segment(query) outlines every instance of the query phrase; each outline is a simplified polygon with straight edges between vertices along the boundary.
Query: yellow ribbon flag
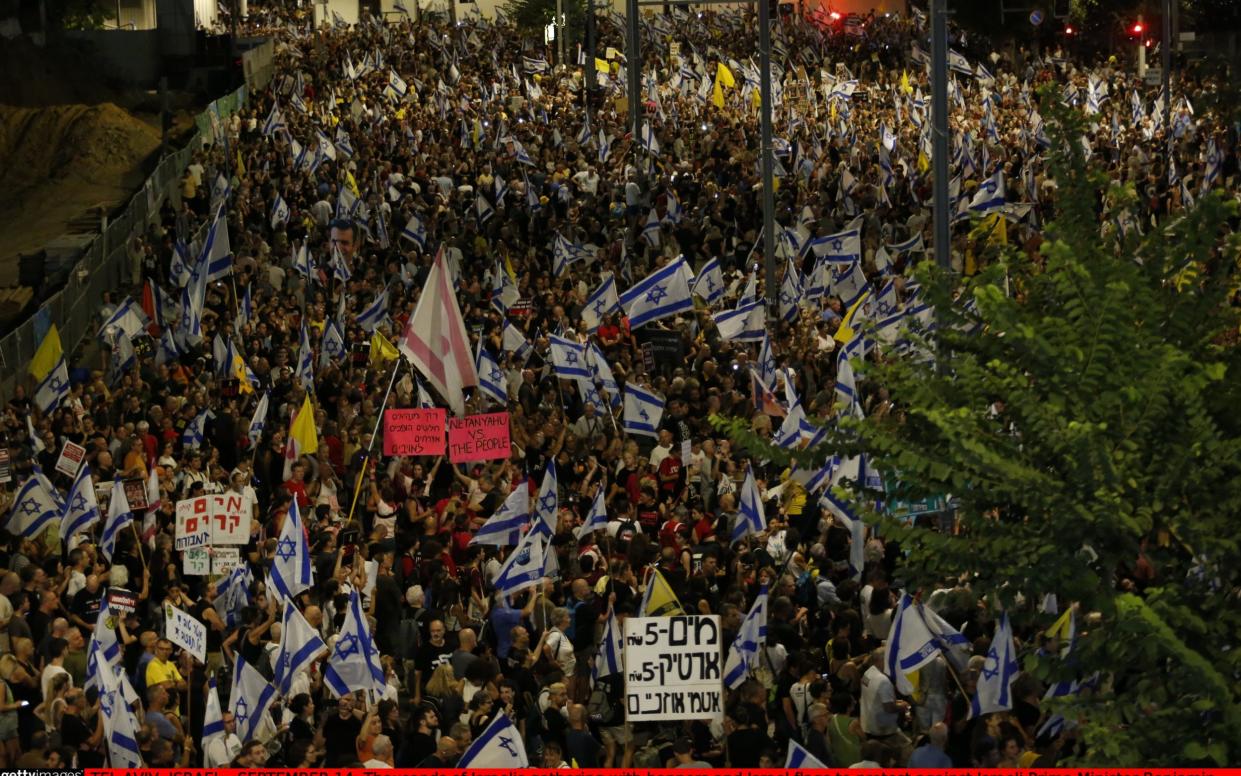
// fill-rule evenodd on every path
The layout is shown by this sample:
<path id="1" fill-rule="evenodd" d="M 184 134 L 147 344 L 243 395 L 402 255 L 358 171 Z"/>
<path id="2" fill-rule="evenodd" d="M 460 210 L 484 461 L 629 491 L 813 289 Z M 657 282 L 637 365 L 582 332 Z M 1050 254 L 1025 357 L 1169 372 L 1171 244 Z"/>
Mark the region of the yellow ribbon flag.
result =
<path id="1" fill-rule="evenodd" d="M 294 417 L 289 430 L 289 436 L 294 445 L 297 456 L 311 454 L 317 452 L 318 446 L 317 432 L 314 417 L 314 407 L 307 393 L 302 406 Z"/>
<path id="2" fill-rule="evenodd" d="M 42 381 L 58 363 L 63 356 L 63 349 L 56 325 L 52 323 L 49 328 L 28 368 L 30 373 L 35 377 L 36 381 Z"/>
<path id="3" fill-rule="evenodd" d="M 902 71 L 902 74 L 899 86 L 900 91 L 907 95 L 914 93 L 908 76 L 907 71 Z"/>
<path id="4" fill-rule="evenodd" d="M 925 153 L 920 151 L 917 160 L 917 167 L 920 173 L 925 174 L 930 168 L 930 159 Z"/>
<path id="5" fill-rule="evenodd" d="M 345 171 L 346 184 L 355 197 L 361 197 L 360 191 L 353 175 L 349 170 Z"/>
<path id="6" fill-rule="evenodd" d="M 238 380 L 240 392 L 244 394 L 254 393 L 254 387 L 249 378 L 249 371 L 246 367 L 245 363 L 240 354 L 234 350 L 232 368 L 233 376 Z"/>
<path id="7" fill-rule="evenodd" d="M 871 291 L 867 289 L 846 313 L 833 337 L 843 345 L 848 344 L 856 335 L 855 329 L 853 328 L 856 316 L 863 305 L 871 295 Z"/>
<path id="8" fill-rule="evenodd" d="M 236 153 L 236 169 L 237 177 L 240 179 L 244 178 L 246 174 L 246 168 L 242 159 L 240 149 L 238 149 Z"/>
<path id="9" fill-rule="evenodd" d="M 714 83 L 713 97 L 712 99 L 713 103 L 716 107 L 723 108 L 725 103 L 723 93 L 723 88 L 734 88 L 736 84 L 735 78 L 732 72 L 722 61 L 717 64 L 717 71 Z"/>
<path id="10" fill-rule="evenodd" d="M 595 63 L 596 71 L 611 74 L 611 64 L 606 59 L 602 59 L 595 57 Z"/>
<path id="11" fill-rule="evenodd" d="M 640 616 L 669 616 L 686 615 L 685 611 L 669 584 L 658 570 L 654 570 L 652 575 L 648 582 L 648 586 L 640 608 Z"/>
<path id="12" fill-rule="evenodd" d="M 396 347 L 385 338 L 377 329 L 373 334 L 370 346 L 370 362 L 372 366 L 377 367 L 399 357 L 399 352 Z"/>

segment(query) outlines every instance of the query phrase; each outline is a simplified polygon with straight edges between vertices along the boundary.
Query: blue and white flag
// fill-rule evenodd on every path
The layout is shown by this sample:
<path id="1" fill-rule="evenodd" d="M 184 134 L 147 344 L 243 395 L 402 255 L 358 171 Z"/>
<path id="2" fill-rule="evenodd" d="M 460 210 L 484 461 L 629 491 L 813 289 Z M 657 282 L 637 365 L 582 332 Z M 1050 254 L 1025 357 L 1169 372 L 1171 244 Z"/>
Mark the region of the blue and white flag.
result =
<path id="1" fill-rule="evenodd" d="M 651 390 L 642 388 L 632 382 L 625 386 L 623 400 L 624 409 L 623 416 L 623 429 L 627 434 L 657 437 L 658 431 L 665 405 L 665 398 Z"/>
<path id="2" fill-rule="evenodd" d="M 558 525 L 559 508 L 558 501 L 558 477 L 555 465 L 554 459 L 549 459 L 538 493 L 535 508 L 536 519 L 531 529 L 531 533 L 542 533 L 549 537 L 554 536 Z"/>
<path id="3" fill-rule="evenodd" d="M 111 342 L 118 332 L 126 335 L 132 338 L 146 332 L 147 327 L 150 322 L 140 305 L 131 298 L 126 297 L 102 326 L 98 333 L 99 337 Z"/>
<path id="4" fill-rule="evenodd" d="M 915 690 L 907 677 L 935 659 L 939 651 L 938 644 L 919 612 L 920 606 L 907 593 L 903 593 L 887 637 L 885 657 L 885 671 L 901 694 L 912 695 Z"/>
<path id="5" fill-rule="evenodd" d="M 896 255 L 902 254 L 908 252 L 925 252 L 925 246 L 923 236 L 921 230 L 911 238 L 903 242 L 895 244 L 889 244 L 886 246 L 887 250 Z"/>
<path id="6" fill-rule="evenodd" d="M 807 750 L 794 740 L 790 740 L 785 766 L 785 770 L 829 769 L 828 765 L 816 758 Z"/>
<path id="7" fill-rule="evenodd" d="M 641 238 L 647 241 L 650 246 L 656 249 L 660 248 L 662 243 L 661 228 L 661 223 L 656 211 L 653 207 L 649 212 L 646 220 L 643 225 L 640 235 Z"/>
<path id="8" fill-rule="evenodd" d="M 594 667 L 594 678 L 597 680 L 614 674 L 623 673 L 623 654 L 624 650 L 623 631 L 613 609 L 609 607 L 607 618 L 602 636 L 598 645 Z"/>
<path id="9" fill-rule="evenodd" d="M 313 576 L 311 560 L 306 533 L 296 500 L 291 503 L 282 526 L 275 550 L 271 572 L 272 587 L 282 600 L 288 601 L 313 585 Z"/>
<path id="10" fill-rule="evenodd" d="M 734 640 L 729 647 L 723 672 L 723 683 L 730 689 L 736 689 L 759 663 L 759 651 L 765 643 L 767 635 L 768 615 L 768 586 L 763 584 L 753 604 L 742 623 Z"/>
<path id="11" fill-rule="evenodd" d="M 181 440 L 183 447 L 190 449 L 198 448 L 204 441 L 205 424 L 208 418 L 213 418 L 214 414 L 208 409 L 204 409 L 190 421 L 183 432 Z"/>
<path id="12" fill-rule="evenodd" d="M 372 304 L 356 317 L 356 322 L 358 326 L 369 333 L 373 333 L 376 328 L 387 318 L 388 314 L 389 291 L 386 285 L 384 290 L 378 294 Z"/>
<path id="13" fill-rule="evenodd" d="M 413 213 L 400 233 L 400 237 L 407 239 L 413 242 L 424 252 L 426 248 L 427 234 L 426 228 L 423 222 L 416 213 Z"/>
<path id="14" fill-rule="evenodd" d="M 343 126 L 338 125 L 335 135 L 335 146 L 338 152 L 347 157 L 353 156 L 354 154 L 349 136 L 344 130 Z"/>
<path id="15" fill-rule="evenodd" d="M 758 484 L 754 479 L 754 469 L 746 465 L 745 480 L 741 483 L 740 506 L 737 513 L 737 524 L 733 526 L 731 544 L 735 544 L 748 535 L 755 534 L 767 530 L 767 517 L 763 512 L 763 497 L 758 491 Z"/>
<path id="16" fill-rule="evenodd" d="M 1222 167 L 1222 157 L 1218 150 L 1215 139 L 1213 137 L 1208 140 L 1206 152 L 1204 173 L 1201 191 L 1206 192 L 1215 184 L 1219 177 Z"/>
<path id="17" fill-rule="evenodd" d="M 351 592 L 345 619 L 323 672 L 324 681 L 337 699 L 356 691 L 373 692 L 377 695 L 384 691 L 386 680 L 366 617 L 363 611 L 359 591 L 355 589 Z"/>
<path id="18" fill-rule="evenodd" d="M 548 338 L 550 346 L 550 359 L 555 373 L 560 378 L 573 380 L 578 379 L 590 379 L 591 375 L 586 360 L 586 354 L 584 346 L 567 339 L 551 334 Z"/>
<path id="19" fill-rule="evenodd" d="M 99 544 L 102 554 L 111 562 L 115 552 L 117 538 L 121 530 L 133 520 L 133 515 L 119 474 L 114 480 L 107 517 Z"/>
<path id="20" fill-rule="evenodd" d="M 312 264 L 307 244 L 303 243 L 295 251 L 293 258 L 293 267 L 296 272 L 304 277 L 312 278 Z"/>
<path id="21" fill-rule="evenodd" d="M 547 549 L 547 535 L 537 530 L 531 530 L 522 539 L 520 543 L 503 562 L 494 584 L 495 590 L 507 596 L 511 596 L 530 587 L 538 585 L 546 575 L 544 554 Z"/>
<path id="22" fill-rule="evenodd" d="M 476 216 L 480 225 L 484 224 L 495 215 L 495 211 L 492 205 L 479 193 L 476 197 L 474 208 Z"/>
<path id="23" fill-rule="evenodd" d="M 480 338 L 476 361 L 476 368 L 479 378 L 479 387 L 480 391 L 497 403 L 503 405 L 507 404 L 508 398 L 507 378 L 494 356 L 482 346 L 484 341 Z"/>
<path id="24" fill-rule="evenodd" d="M 290 209 L 287 203 L 279 192 L 277 192 L 271 209 L 270 222 L 273 229 L 277 229 L 279 225 L 288 223 L 291 213 Z"/>
<path id="25" fill-rule="evenodd" d="M 756 364 L 757 371 L 759 375 L 766 384 L 771 385 L 774 380 L 776 372 L 776 364 L 772 350 L 771 341 L 765 330 L 761 339 L 759 354 Z"/>
<path id="26" fill-rule="evenodd" d="M 211 676 L 208 681 L 208 687 L 202 732 L 200 741 L 204 751 L 211 741 L 218 736 L 225 736 L 226 732 L 222 716 L 222 710 L 215 676 Z"/>
<path id="27" fill-rule="evenodd" d="M 294 677 L 309 666 L 326 649 L 326 645 L 315 630 L 291 601 L 286 601 L 281 630 L 281 638 L 278 650 L 273 660 L 274 682 L 280 693 L 285 696 L 289 695 Z"/>
<path id="28" fill-rule="evenodd" d="M 524 364 L 528 359 L 532 351 L 532 347 L 521 332 L 509 321 L 505 319 L 502 330 L 502 344 L 505 352 L 513 354 L 518 363 Z"/>
<path id="29" fill-rule="evenodd" d="M 790 258 L 787 262 L 786 269 L 778 294 L 778 300 L 779 314 L 782 321 L 791 322 L 797 317 L 803 294 L 803 283 L 794 261 Z"/>
<path id="30" fill-rule="evenodd" d="M 217 212 L 214 220 L 209 230 L 199 258 L 199 264 L 207 268 L 206 282 L 214 281 L 231 273 L 233 260 L 229 236 L 226 209 L 222 206 Z"/>
<path id="31" fill-rule="evenodd" d="M 691 292 L 710 304 L 723 297 L 725 288 L 720 262 L 718 258 L 713 258 L 703 265 L 696 277 Z"/>
<path id="32" fill-rule="evenodd" d="M 989 213 L 1002 208 L 1006 204 L 1003 171 L 999 170 L 990 178 L 981 184 L 970 203 L 969 210 L 981 214 Z"/>
<path id="33" fill-rule="evenodd" d="M 250 322 L 253 318 L 253 305 L 251 291 L 252 284 L 247 284 L 240 304 L 237 328 L 239 334 L 242 327 Z"/>
<path id="34" fill-rule="evenodd" d="M 503 315 L 521 298 L 520 292 L 515 283 L 502 264 L 501 260 L 497 259 L 492 274 L 491 297 L 491 305 Z"/>
<path id="35" fill-rule="evenodd" d="M 296 376 L 300 385 L 304 390 L 313 392 L 314 386 L 313 349 L 311 345 L 305 321 L 303 321 L 300 329 L 298 359 L 297 371 Z"/>
<path id="36" fill-rule="evenodd" d="M 77 545 L 76 536 L 87 529 L 102 517 L 98 504 L 89 464 L 83 462 L 69 492 L 61 522 L 60 534 L 68 549 L 72 549 Z"/>
<path id="37" fill-rule="evenodd" d="M 818 259 L 836 262 L 844 262 L 860 259 L 862 254 L 861 231 L 860 227 L 852 227 L 844 231 L 811 240 L 808 245 Z"/>
<path id="38" fill-rule="evenodd" d="M 766 333 L 765 307 L 763 301 L 754 301 L 746 304 L 739 304 L 734 310 L 728 310 L 714 314 L 713 319 L 721 339 L 725 341 L 754 342 L 761 342 Z"/>
<path id="39" fill-rule="evenodd" d="M 602 324 L 604 316 L 621 309 L 614 275 L 610 272 L 604 272 L 602 282 L 588 298 L 581 312 L 581 318 L 586 323 L 588 331 L 595 332 Z"/>
<path id="40" fill-rule="evenodd" d="M 222 577 L 215 583 L 216 589 L 215 609 L 229 629 L 235 627 L 240 620 L 241 611 L 250 604 L 250 587 L 253 583 L 253 574 L 246 562 L 234 568 L 229 575 Z"/>
<path id="41" fill-rule="evenodd" d="M 521 531 L 530 521 L 529 496 L 529 483 L 523 479 L 518 486 L 484 524 L 476 530 L 474 535 L 469 542 L 469 545 L 514 546 L 521 542 Z"/>
<path id="42" fill-rule="evenodd" d="M 525 750 L 521 734 L 504 712 L 500 711 L 487 727 L 472 743 L 455 766 L 460 769 L 508 769 L 529 767 L 530 763 Z"/>
<path id="43" fill-rule="evenodd" d="M 34 401 L 42 413 L 46 414 L 57 408 L 68 394 L 70 386 L 70 380 L 66 362 L 63 355 L 39 384 L 35 392 Z"/>
<path id="44" fill-rule="evenodd" d="M 619 300 L 629 319 L 630 328 L 635 329 L 647 323 L 693 309 L 693 303 L 690 291 L 691 274 L 684 258 L 675 261 L 651 274 L 624 292 Z"/>
<path id="45" fill-rule="evenodd" d="M 230 698 L 230 709 L 236 723 L 236 734 L 243 743 L 253 740 L 276 698 L 276 687 L 271 683 L 253 666 L 246 663 L 239 649 L 235 661 Z"/>
<path id="46" fill-rule="evenodd" d="M 123 333 L 118 333 L 109 358 L 109 365 L 107 379 L 110 386 L 118 383 L 126 370 L 130 369 L 136 362 L 136 355 L 131 338 Z"/>
<path id="47" fill-rule="evenodd" d="M 1015 651 L 1011 626 L 1006 613 L 1001 613 L 997 621 L 994 635 L 977 683 L 977 688 L 971 703 L 969 718 L 975 718 L 989 713 L 1011 710 L 1013 706 L 1011 687 L 1020 670 Z"/>
<path id="48" fill-rule="evenodd" d="M 575 536 L 579 539 L 593 531 L 606 529 L 608 518 L 605 501 L 605 487 L 601 485 L 597 490 L 589 511 L 583 524 L 574 529 Z"/>
<path id="49" fill-rule="evenodd" d="M 611 405 L 616 408 L 621 402 L 621 390 L 604 355 L 593 341 L 587 344 L 587 360 L 591 373 L 592 381 L 598 385 L 608 394 Z"/>
<path id="50" fill-rule="evenodd" d="M 334 278 L 339 281 L 346 282 L 351 279 L 351 273 L 340 250 L 333 244 L 331 251 L 331 256 L 329 264 Z"/>
<path id="51" fill-rule="evenodd" d="M 571 242 L 561 234 L 557 232 L 553 241 L 552 251 L 553 257 L 553 274 L 558 277 L 564 273 L 570 265 L 578 261 L 589 263 L 594 259 L 592 251 L 581 245 Z"/>
<path id="52" fill-rule="evenodd" d="M 660 153 L 660 147 L 652 127 L 649 123 L 644 123 L 639 131 L 638 140 L 638 145 L 652 155 L 657 157 Z"/>
<path id="53" fill-rule="evenodd" d="M 36 466 L 35 472 L 24 482 L 15 496 L 9 511 L 9 517 L 4 527 L 10 534 L 32 538 L 38 536 L 51 521 L 61 516 L 65 509 L 54 489 L 40 469 Z"/>
<path id="54" fill-rule="evenodd" d="M 848 262 L 837 262 L 832 264 L 831 294 L 841 299 L 843 307 L 848 311 L 866 293 L 869 287 L 864 273 L 862 269 L 860 259 Z"/>
<path id="55" fill-rule="evenodd" d="M 252 448 L 258 443 L 265 429 L 266 419 L 268 413 L 269 399 L 269 394 L 265 391 L 263 395 L 259 400 L 256 406 L 249 425 L 247 434 Z"/>
<path id="56" fill-rule="evenodd" d="M 176 336 L 171 329 L 165 329 L 161 334 L 154 360 L 157 365 L 162 365 L 178 359 L 181 354 L 176 342 Z"/>
<path id="57" fill-rule="evenodd" d="M 130 694 L 134 693 L 123 673 L 111 668 L 99 667 L 98 677 L 102 680 L 99 695 L 100 710 L 104 717 L 104 731 L 106 739 L 110 766 L 114 768 L 138 768 L 143 765 L 136 737 L 139 726 L 131 704 Z M 96 664 L 105 662 L 100 656 L 101 646 L 92 642 L 91 651 L 95 653 Z"/>
<path id="58" fill-rule="evenodd" d="M 101 664 L 104 671 L 114 672 L 121 661 L 121 650 L 116 628 L 115 617 L 107 605 L 106 591 L 100 593 L 100 610 L 96 619 L 92 633 L 92 648 L 88 657 L 87 670 L 84 682 L 84 689 L 95 687 L 103 691 L 103 684 L 111 681 L 108 677 L 101 674 Z"/>
<path id="59" fill-rule="evenodd" d="M 188 247 L 183 239 L 178 238 L 174 241 L 173 252 L 170 263 L 170 276 L 177 287 L 183 287 L 190 281 L 193 261 L 190 256 Z"/>
<path id="60" fill-rule="evenodd" d="M 338 362 L 347 354 L 347 349 L 343 334 L 340 327 L 335 321 L 329 320 L 326 324 L 321 340 L 319 366 L 326 366 L 333 362 Z"/>

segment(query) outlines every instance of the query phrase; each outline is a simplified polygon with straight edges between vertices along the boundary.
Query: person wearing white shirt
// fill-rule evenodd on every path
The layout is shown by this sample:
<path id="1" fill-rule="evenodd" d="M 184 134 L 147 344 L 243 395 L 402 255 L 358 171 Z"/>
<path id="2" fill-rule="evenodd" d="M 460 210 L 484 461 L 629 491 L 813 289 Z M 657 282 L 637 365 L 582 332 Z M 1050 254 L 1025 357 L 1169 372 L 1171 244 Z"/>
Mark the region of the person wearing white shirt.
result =
<path id="1" fill-rule="evenodd" d="M 222 718 L 224 729 L 224 735 L 214 735 L 206 744 L 204 752 L 204 767 L 209 768 L 227 767 L 241 752 L 242 742 L 236 734 L 236 722 L 231 712 L 223 711 Z"/>
<path id="2" fill-rule="evenodd" d="M 363 767 L 369 769 L 386 769 L 393 768 L 394 757 L 393 756 L 393 746 L 391 740 L 387 735 L 377 735 L 372 744 L 372 752 L 374 757 L 364 762 Z"/>

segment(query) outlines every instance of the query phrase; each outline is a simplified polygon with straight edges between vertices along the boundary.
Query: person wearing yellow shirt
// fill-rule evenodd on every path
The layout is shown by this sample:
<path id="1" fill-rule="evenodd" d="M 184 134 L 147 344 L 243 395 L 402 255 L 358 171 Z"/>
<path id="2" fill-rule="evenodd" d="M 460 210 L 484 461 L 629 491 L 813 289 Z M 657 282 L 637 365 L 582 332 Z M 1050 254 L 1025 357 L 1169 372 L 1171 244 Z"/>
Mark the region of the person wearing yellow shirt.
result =
<path id="1" fill-rule="evenodd" d="M 146 686 L 149 690 L 154 687 L 162 685 L 169 690 L 175 689 L 182 692 L 186 690 L 187 684 L 175 664 L 171 659 L 173 644 L 167 639 L 159 639 L 156 645 L 155 656 L 146 667 Z"/>

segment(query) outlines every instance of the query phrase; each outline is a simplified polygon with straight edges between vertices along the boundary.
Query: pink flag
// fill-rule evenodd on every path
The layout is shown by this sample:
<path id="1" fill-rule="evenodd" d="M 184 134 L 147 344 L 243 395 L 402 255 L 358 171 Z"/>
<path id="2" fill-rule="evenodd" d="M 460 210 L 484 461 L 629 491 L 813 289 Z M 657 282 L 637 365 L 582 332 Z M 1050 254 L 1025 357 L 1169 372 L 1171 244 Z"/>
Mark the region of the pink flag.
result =
<path id="1" fill-rule="evenodd" d="M 422 292 L 416 310 L 409 320 L 399 343 L 399 349 L 445 400 L 456 415 L 465 415 L 463 389 L 478 385 L 477 374 L 462 316 L 456 299 L 451 277 L 441 246 Z"/>

